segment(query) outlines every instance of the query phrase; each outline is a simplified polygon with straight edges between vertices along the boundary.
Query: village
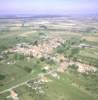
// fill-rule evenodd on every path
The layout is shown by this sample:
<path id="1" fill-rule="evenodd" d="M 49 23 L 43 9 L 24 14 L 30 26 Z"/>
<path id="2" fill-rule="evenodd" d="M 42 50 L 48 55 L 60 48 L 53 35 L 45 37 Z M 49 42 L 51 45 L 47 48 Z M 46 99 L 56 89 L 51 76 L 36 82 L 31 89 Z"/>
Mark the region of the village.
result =
<path id="1" fill-rule="evenodd" d="M 22 25 L 18 31 L 17 30 L 9 34 L 10 32 L 3 35 L 1 35 L 0 40 L 1 38 L 3 42 L 0 43 L 1 48 L 0 49 L 0 68 L 3 70 L 0 70 L 0 100 L 5 100 L 3 99 L 10 100 L 76 100 L 76 97 L 78 97 L 85 100 L 97 100 L 97 88 L 96 90 L 98 79 L 97 81 L 98 71 L 98 47 L 97 43 L 93 42 L 92 41 L 91 37 L 96 38 L 97 38 L 97 35 L 93 35 L 89 33 L 89 35 L 83 35 L 82 30 L 82 25 L 86 26 L 85 25 L 85 20 L 82 24 L 81 20 L 77 21 L 77 23 L 75 19 L 72 19 L 74 20 L 68 19 L 68 23 L 66 22 L 67 18 L 60 18 L 62 19 L 54 18 L 55 19 L 50 18 L 44 19 L 45 18 L 41 19 L 38 19 L 30 21 L 23 22 L 19 21 L 19 25 L 23 24 Z M 74 28 L 73 26 L 77 24 L 81 25 L 78 28 L 78 26 Z M 87 28 L 92 26 L 88 24 Z M 76 33 L 78 32 L 75 29 L 82 32 Z M 29 26 L 30 23 L 30 28 Z M 39 29 L 34 29 L 37 28 Z"/>
<path id="2" fill-rule="evenodd" d="M 49 40 L 45 41 L 41 42 L 43 43 L 39 43 L 38 40 L 36 44 L 30 44 L 24 43 L 16 44 L 16 46 L 7 50 L 6 52 L 15 53 L 23 54 L 24 56 L 38 58 L 50 59 L 56 62 L 57 63 L 59 63 L 60 68 L 59 66 L 58 71 L 64 72 L 68 67 L 70 65 L 74 65 L 74 63 L 77 67 L 78 65 L 78 67 L 77 71 L 82 73 L 83 72 L 97 72 L 98 70 L 97 68 L 86 64 L 83 64 L 80 62 L 73 61 L 68 59 L 69 58 L 64 57 L 64 55 L 62 54 L 54 53 L 54 49 L 55 49 L 60 46 L 60 45 L 65 43 L 67 41 L 65 41 L 60 37 L 55 36 L 57 37 L 55 38 L 51 37 L 47 39 Z M 91 46 L 84 44 L 80 44 L 80 45 L 76 47 L 80 48 L 91 48 Z"/>
<path id="3" fill-rule="evenodd" d="M 52 77 L 57 79 L 58 81 L 60 78 L 60 77 L 59 73 L 63 73 L 68 70 L 70 66 L 76 66 L 77 68 L 77 72 L 82 73 L 89 74 L 89 72 L 96 73 L 98 70 L 97 68 L 86 64 L 81 64 L 83 63 L 75 61 L 71 60 L 67 59 L 69 58 L 64 57 L 64 55 L 62 54 L 54 53 L 54 49 L 55 49 L 65 42 L 61 37 L 56 37 L 58 38 L 50 38 L 46 41 L 44 41 L 41 43 L 38 42 L 38 41 L 34 44 L 23 43 L 17 44 L 16 45 L 16 46 L 5 51 L 3 52 L 6 53 L 13 53 L 22 54 L 27 57 L 27 60 L 31 59 L 30 57 L 41 59 L 42 58 L 46 59 L 50 59 L 57 63 L 57 67 L 55 68 L 53 68 L 49 65 L 44 66 L 40 69 L 42 69 L 42 71 L 43 72 L 39 73 L 38 77 L 32 80 L 30 80 L 24 83 L 26 85 L 30 88 L 36 92 L 36 94 L 44 94 L 43 85 L 44 84 L 48 82 L 52 82 L 53 80 L 50 79 L 46 76 L 48 75 L 52 76 Z M 13 99 L 14 100 L 20 100 L 18 93 L 16 92 L 14 87 L 8 90 L 9 92 L 10 90 L 10 95 L 6 97 L 9 100 L 9 98 Z M 89 47 L 81 44 L 78 47 L 80 48 Z M 10 62 L 8 62 L 8 64 L 13 64 Z"/>

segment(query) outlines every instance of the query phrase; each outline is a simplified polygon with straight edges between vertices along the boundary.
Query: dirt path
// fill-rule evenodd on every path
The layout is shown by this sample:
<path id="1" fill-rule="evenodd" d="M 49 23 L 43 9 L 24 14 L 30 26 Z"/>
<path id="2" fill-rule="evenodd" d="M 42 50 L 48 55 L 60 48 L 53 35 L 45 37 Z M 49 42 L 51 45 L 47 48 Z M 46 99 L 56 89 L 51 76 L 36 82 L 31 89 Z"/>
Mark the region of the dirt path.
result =
<path id="1" fill-rule="evenodd" d="M 30 80 L 34 80 L 41 77 L 39 76 L 36 77 L 32 79 L 29 79 L 26 81 L 16 85 L 11 87 L 12 88 L 5 89 L 7 90 L 0 91 L 0 94 L 2 94 L 10 91 L 11 90 L 19 87 L 27 84 L 27 82 L 32 81 Z M 56 71 L 58 69 L 53 69 L 55 70 L 50 71 L 47 73 L 43 74 L 44 76 L 47 75 L 51 74 L 51 73 Z"/>

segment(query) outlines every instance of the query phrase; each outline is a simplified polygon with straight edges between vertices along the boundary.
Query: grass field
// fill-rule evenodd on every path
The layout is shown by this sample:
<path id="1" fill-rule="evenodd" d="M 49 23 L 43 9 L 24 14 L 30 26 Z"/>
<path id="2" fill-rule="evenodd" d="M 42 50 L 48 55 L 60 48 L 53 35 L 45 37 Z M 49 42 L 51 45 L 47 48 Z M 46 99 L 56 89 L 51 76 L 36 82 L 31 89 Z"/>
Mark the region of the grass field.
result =
<path id="1" fill-rule="evenodd" d="M 30 57 L 29 61 L 27 56 L 11 53 L 4 54 L 4 59 L 2 59 L 2 52 L 16 46 L 16 44 L 21 43 L 30 43 L 30 44 L 34 41 L 38 40 L 38 41 L 42 40 L 41 34 L 44 34 L 51 37 L 62 37 L 67 43 L 64 48 L 63 52 L 67 54 L 70 53 L 74 46 L 77 46 L 82 43 L 88 44 L 96 47 L 94 48 L 79 48 L 79 53 L 77 54 L 77 58 L 82 60 L 83 63 L 88 62 L 87 64 L 91 64 L 97 67 L 98 67 L 98 37 L 97 32 L 94 32 L 97 30 L 96 25 L 94 26 L 92 21 L 88 22 L 84 21 L 82 23 L 79 19 L 71 21 L 69 19 L 67 24 L 66 20 L 61 21 L 61 22 L 55 19 L 55 23 L 54 23 L 50 20 L 48 21 L 52 22 L 47 24 L 45 22 L 46 19 L 40 19 L 39 21 L 35 20 L 29 21 L 24 24 L 28 26 L 29 27 L 23 26 L 21 26 L 22 22 L 20 20 L 19 22 L 15 21 L 14 20 L 14 24 L 10 22 L 11 23 L 2 24 L 1 22 L 0 29 L 0 79 L 0 91 L 2 91 L 12 87 L 16 85 L 32 79 L 38 76 L 38 74 L 42 73 L 42 67 L 48 65 L 45 61 L 41 61 L 40 59 Z M 93 73 L 87 74 L 83 74 L 79 73 L 72 69 L 69 69 L 63 73 L 58 73 L 60 79 L 54 78 L 49 75 L 46 77 L 52 81 L 43 84 L 43 89 L 44 93 L 42 94 L 36 94 L 36 92 L 30 88 L 25 85 L 18 87 L 15 89 L 19 95 L 20 99 L 21 100 L 98 100 L 98 72 L 91 74 Z M 0 100 L 11 100 L 6 98 L 9 94 L 9 92 L 5 92 L 7 93 L 0 94 Z M 40 23 L 41 23 L 47 27 L 47 29 L 40 29 L 40 27 Z M 50 64 L 49 66 L 52 68 L 56 68 L 57 66 L 56 64 L 52 65 Z M 53 30 L 47 30 L 51 28 L 56 28 Z M 38 30 L 35 30 L 36 27 L 39 28 Z M 93 29 L 96 28 L 96 30 L 90 30 Z M 13 25 L 15 26 L 13 28 L 12 24 Z M 55 51 L 54 49 L 54 53 L 56 53 Z"/>
<path id="2" fill-rule="evenodd" d="M 84 77 L 83 75 L 77 73 L 71 72 L 73 73 L 65 72 L 67 73 L 59 74 L 60 75 L 60 79 L 59 80 L 54 78 L 50 76 L 46 76 L 51 80 L 51 82 L 45 83 L 44 86 L 43 91 L 44 89 L 45 94 L 36 94 L 35 91 L 30 88 L 26 86 L 22 86 L 22 87 L 16 89 L 16 90 L 19 94 L 21 100 L 33 100 L 31 99 L 36 100 L 97 100 L 98 98 L 98 94 L 97 96 L 98 91 L 96 91 L 97 87 L 98 89 L 97 85 L 98 79 L 96 78 L 93 79 L 92 79 L 88 76 Z M 94 79 L 96 80 L 96 82 L 95 84 Z M 95 86 L 96 89 L 94 90 L 93 90 Z M 87 88 L 89 89 L 86 89 Z"/>

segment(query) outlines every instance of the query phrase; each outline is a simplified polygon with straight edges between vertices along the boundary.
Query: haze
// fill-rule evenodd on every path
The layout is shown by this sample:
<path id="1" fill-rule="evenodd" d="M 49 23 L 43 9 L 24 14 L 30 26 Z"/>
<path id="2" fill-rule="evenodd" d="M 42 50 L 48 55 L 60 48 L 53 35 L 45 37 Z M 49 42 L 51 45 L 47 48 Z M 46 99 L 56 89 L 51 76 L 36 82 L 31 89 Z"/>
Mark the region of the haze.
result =
<path id="1" fill-rule="evenodd" d="M 89 13 L 97 14 L 98 12 L 97 8 L 98 9 L 97 3 L 98 5 L 98 0 L 0 0 L 0 15 L 11 14 L 35 14 L 39 15 L 48 14 L 91 14 Z"/>

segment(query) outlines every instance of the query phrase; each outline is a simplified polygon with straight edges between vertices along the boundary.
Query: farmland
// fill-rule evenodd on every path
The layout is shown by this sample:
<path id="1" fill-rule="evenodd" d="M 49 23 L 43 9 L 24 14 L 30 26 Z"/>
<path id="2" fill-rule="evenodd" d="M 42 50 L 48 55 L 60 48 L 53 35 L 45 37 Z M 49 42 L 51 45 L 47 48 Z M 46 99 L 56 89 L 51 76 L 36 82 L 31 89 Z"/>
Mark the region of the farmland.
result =
<path id="1" fill-rule="evenodd" d="M 31 17 L 33 18 L 22 18 L 16 19 L 18 18 L 10 19 L 0 19 L 0 100 L 13 100 L 13 95 L 12 97 L 11 92 L 12 90 L 17 92 L 19 100 L 75 100 L 97 100 L 98 98 L 98 42 L 98 21 L 96 17 L 94 21 L 92 18 L 85 17 L 87 18 L 65 17 L 57 17 L 53 18 L 49 17 L 43 18 L 35 18 Z"/>

